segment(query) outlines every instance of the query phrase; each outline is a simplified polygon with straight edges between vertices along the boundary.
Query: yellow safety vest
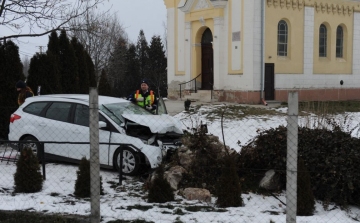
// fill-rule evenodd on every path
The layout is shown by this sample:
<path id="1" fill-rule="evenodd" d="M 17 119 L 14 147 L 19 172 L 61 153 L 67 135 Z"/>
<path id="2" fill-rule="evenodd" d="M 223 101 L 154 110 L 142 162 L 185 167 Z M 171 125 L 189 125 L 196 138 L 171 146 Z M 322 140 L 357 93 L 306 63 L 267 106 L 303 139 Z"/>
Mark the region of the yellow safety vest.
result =
<path id="1" fill-rule="evenodd" d="M 152 106 L 154 102 L 155 99 L 154 94 L 152 90 L 150 90 L 150 94 L 145 98 L 145 101 L 137 101 L 137 104 L 142 107 L 148 106 Z M 138 89 L 135 94 L 135 99 L 138 99 L 140 94 L 141 97 L 140 91 Z"/>

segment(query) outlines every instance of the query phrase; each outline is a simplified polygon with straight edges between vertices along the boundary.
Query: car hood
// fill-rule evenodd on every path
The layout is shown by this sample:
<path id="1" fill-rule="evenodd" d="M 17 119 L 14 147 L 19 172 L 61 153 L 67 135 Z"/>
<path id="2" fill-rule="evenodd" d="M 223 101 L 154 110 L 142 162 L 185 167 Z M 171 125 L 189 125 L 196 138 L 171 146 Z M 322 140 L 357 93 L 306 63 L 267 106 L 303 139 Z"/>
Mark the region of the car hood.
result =
<path id="1" fill-rule="evenodd" d="M 136 123 L 140 125 L 149 127 L 152 133 L 156 133 L 163 134 L 172 132 L 173 133 L 183 134 L 181 122 L 173 117 L 166 114 L 158 115 L 142 115 L 126 114 L 121 115 L 126 119 Z"/>

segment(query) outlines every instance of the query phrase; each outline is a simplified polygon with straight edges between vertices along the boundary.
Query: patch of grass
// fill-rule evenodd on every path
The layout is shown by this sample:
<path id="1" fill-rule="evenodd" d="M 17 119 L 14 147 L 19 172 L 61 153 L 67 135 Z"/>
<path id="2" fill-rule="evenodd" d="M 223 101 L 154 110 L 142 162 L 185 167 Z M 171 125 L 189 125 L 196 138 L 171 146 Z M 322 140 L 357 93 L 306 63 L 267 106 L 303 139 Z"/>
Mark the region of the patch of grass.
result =
<path id="1" fill-rule="evenodd" d="M 49 194 L 51 195 L 49 196 L 57 197 L 61 194 L 54 192 L 53 192 Z"/>
<path id="2" fill-rule="evenodd" d="M 88 222 L 88 220 L 83 217 L 77 216 L 71 216 L 51 215 L 31 212 L 19 211 L 0 211 L 0 222 L 13 223 L 45 223 L 49 222 L 56 223 L 81 223 Z"/>
<path id="3" fill-rule="evenodd" d="M 132 206 L 128 206 L 126 209 L 130 211 L 130 210 L 135 209 L 141 210 L 142 211 L 146 211 L 153 208 L 153 206 L 149 205 L 136 205 Z"/>
<path id="4" fill-rule="evenodd" d="M 185 215 L 185 214 L 181 208 L 178 208 L 174 210 L 173 214 L 178 215 Z"/>
<path id="5" fill-rule="evenodd" d="M 180 217 L 177 217 L 174 222 L 175 223 L 184 223 L 184 222 L 180 220 Z"/>
<path id="6" fill-rule="evenodd" d="M 304 111 L 316 114 L 318 115 L 323 114 L 340 114 L 346 112 L 360 112 L 360 101 L 313 101 L 311 102 L 299 102 L 299 111 Z"/>
<path id="7" fill-rule="evenodd" d="M 160 208 L 164 208 L 173 209 L 176 207 L 170 204 L 165 204 L 167 205 L 159 205 Z"/>

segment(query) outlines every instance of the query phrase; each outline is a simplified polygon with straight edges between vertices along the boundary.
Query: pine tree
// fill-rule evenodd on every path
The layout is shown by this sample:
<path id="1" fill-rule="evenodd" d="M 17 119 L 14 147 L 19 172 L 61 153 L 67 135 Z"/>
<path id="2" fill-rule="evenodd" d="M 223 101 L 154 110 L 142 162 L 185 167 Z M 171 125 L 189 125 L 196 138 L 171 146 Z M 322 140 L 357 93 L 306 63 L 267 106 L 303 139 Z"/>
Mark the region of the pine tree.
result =
<path id="1" fill-rule="evenodd" d="M 140 30 L 140 31 L 137 42 L 136 49 L 137 56 L 139 63 L 139 74 L 142 79 L 144 78 L 148 78 L 149 77 L 148 74 L 149 66 L 148 68 L 149 58 L 148 52 L 149 50 L 148 42 L 147 41 L 144 33 L 143 30 Z M 137 81 L 140 82 L 140 80 Z"/>
<path id="2" fill-rule="evenodd" d="M 59 39 L 59 55 L 60 67 L 61 81 L 62 93 L 79 93 L 78 74 L 77 59 L 75 55 L 75 51 L 70 43 L 68 38 L 66 34 L 66 31 L 62 30 Z"/>
<path id="3" fill-rule="evenodd" d="M 156 175 L 155 179 L 151 183 L 149 187 L 148 200 L 149 203 L 163 203 L 171 201 L 174 201 L 174 194 L 172 189 L 169 183 L 164 177 L 164 169 L 163 165 L 161 165 L 157 168 L 156 173 Z"/>
<path id="4" fill-rule="evenodd" d="M 99 95 L 110 96 L 111 96 L 112 93 L 111 88 L 111 87 L 107 78 L 107 74 L 106 74 L 105 70 L 102 70 L 100 79 L 99 83 L 98 92 L 99 90 Z"/>
<path id="5" fill-rule="evenodd" d="M 243 201 L 241 197 L 241 190 L 240 181 L 237 173 L 234 159 L 230 155 L 226 155 L 224 159 L 224 165 L 223 163 L 222 173 L 218 182 L 216 186 L 216 193 L 218 197 L 216 203 L 216 205 L 223 208 L 228 207 L 238 207 L 243 205 Z"/>
<path id="6" fill-rule="evenodd" d="M 92 87 L 97 87 L 97 83 L 95 69 L 94 64 L 89 54 L 85 51 L 85 60 L 87 65 L 87 69 L 89 77 L 89 86 Z"/>
<path id="7" fill-rule="evenodd" d="M 11 41 L 8 41 L 4 44 L 0 44 L 0 103 L 2 107 L 0 119 L 0 138 L 7 139 L 8 136 L 9 118 L 12 112 L 16 110 L 18 106 L 17 101 L 18 93 L 16 92 L 15 85 L 18 80 L 25 80 L 23 73 L 23 67 L 20 59 L 18 46 Z"/>
<path id="8" fill-rule="evenodd" d="M 112 55 L 109 61 L 108 72 L 108 80 L 112 83 L 113 95 L 116 97 L 126 97 L 129 93 L 126 88 L 129 84 L 129 78 L 126 77 L 126 55 L 128 50 L 127 47 L 128 46 L 127 42 L 124 38 L 120 37 L 117 42 L 112 53 Z"/>
<path id="9" fill-rule="evenodd" d="M 77 178 L 75 182 L 75 190 L 74 195 L 81 198 L 90 197 L 91 193 L 91 188 L 90 179 L 91 181 L 90 172 L 90 162 L 84 157 L 80 160 L 79 169 L 77 172 Z M 100 194 L 103 196 L 104 192 L 102 184 L 102 180 L 100 176 Z"/>
<path id="10" fill-rule="evenodd" d="M 71 41 L 71 45 L 72 45 L 75 52 L 75 55 L 77 59 L 78 65 L 78 76 L 77 83 L 79 83 L 79 91 L 78 93 L 84 94 L 88 94 L 89 92 L 90 81 L 88 71 L 85 52 L 83 45 L 74 37 L 73 37 Z"/>
<path id="11" fill-rule="evenodd" d="M 125 71 L 126 76 L 128 85 L 124 87 L 124 92 L 126 92 L 126 96 L 127 96 L 136 90 L 140 88 L 140 80 L 141 80 L 140 76 L 139 65 L 139 61 L 136 54 L 136 47 L 134 44 L 130 44 L 126 57 L 126 73 Z"/>
<path id="12" fill-rule="evenodd" d="M 297 215 L 300 216 L 312 216 L 315 209 L 315 201 L 313 193 L 311 188 L 310 175 L 308 171 L 302 158 L 299 158 L 298 163 L 297 185 L 298 190 L 297 193 Z"/>
<path id="13" fill-rule="evenodd" d="M 41 191 L 42 187 L 43 179 L 40 170 L 40 168 L 37 156 L 33 152 L 31 148 L 25 148 L 21 150 L 19 159 L 17 163 L 17 169 L 15 175 L 14 173 L 15 192 L 32 193 Z"/>
<path id="14" fill-rule="evenodd" d="M 156 92 L 159 96 L 166 97 L 167 95 L 167 60 L 165 56 L 164 46 L 163 45 L 160 36 L 153 36 L 150 43 L 149 54 L 148 52 L 149 60 L 149 77 L 152 81 L 152 85 L 151 87 L 154 91 L 156 88 Z"/>

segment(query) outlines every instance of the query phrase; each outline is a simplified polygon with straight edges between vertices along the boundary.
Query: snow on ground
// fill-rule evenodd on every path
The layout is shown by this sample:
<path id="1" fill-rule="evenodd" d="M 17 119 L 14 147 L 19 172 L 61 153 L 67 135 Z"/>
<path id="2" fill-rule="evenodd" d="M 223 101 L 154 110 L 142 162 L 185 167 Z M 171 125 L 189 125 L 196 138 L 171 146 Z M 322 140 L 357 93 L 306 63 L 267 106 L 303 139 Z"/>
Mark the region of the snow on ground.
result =
<path id="1" fill-rule="evenodd" d="M 253 194 L 243 194 L 244 207 L 220 209 L 215 206 L 216 198 L 212 198 L 211 203 L 184 200 L 181 196 L 176 196 L 176 201 L 163 204 L 157 204 L 147 203 L 143 182 L 135 177 L 128 177 L 122 182 L 122 186 L 118 186 L 118 172 L 101 170 L 101 174 L 105 195 L 101 195 L 101 209 L 102 223 L 117 219 L 130 220 L 141 219 L 158 223 L 171 223 L 175 222 L 194 223 L 204 222 L 225 223 L 233 223 L 237 222 L 248 223 L 267 223 L 272 222 L 277 223 L 286 222 L 286 208 L 279 200 L 286 203 L 285 194 L 279 194 L 277 199 L 273 197 L 269 197 Z M 54 213 L 84 215 L 90 215 L 90 199 L 78 199 L 73 196 L 78 166 L 62 164 L 46 164 L 46 178 L 41 192 L 26 194 L 18 193 L 14 195 L 14 174 L 17 166 L 12 162 L 0 161 L 0 210 L 23 210 L 47 213 Z M 257 135 L 257 131 L 277 127 L 281 125 L 286 125 L 286 115 L 275 116 L 247 117 L 240 120 L 224 120 L 224 132 L 226 144 L 238 151 L 250 140 Z M 332 205 L 325 211 L 321 203 L 317 201 L 315 215 L 307 217 L 297 217 L 297 223 L 353 223 L 360 221 L 360 208 L 350 206 L 348 210 L 342 210 L 336 206 Z M 191 116 L 184 112 L 175 116 L 183 121 L 185 127 L 196 127 L 201 121 L 207 124 L 209 133 L 218 136 L 222 140 L 222 134 L 221 123 L 219 119 L 207 120 L 200 112 Z M 309 121 L 309 118 L 299 118 L 299 123 L 305 125 L 315 121 Z M 347 128 L 351 129 L 357 126 L 356 122 L 352 122 Z M 286 108 L 281 108 L 278 112 L 287 113 Z M 343 122 L 344 118 L 337 117 L 336 121 Z M 360 114 L 352 114 L 355 120 Z M 201 211 L 193 211 L 194 207 L 198 207 Z M 204 107 L 201 109 L 210 109 Z"/>

